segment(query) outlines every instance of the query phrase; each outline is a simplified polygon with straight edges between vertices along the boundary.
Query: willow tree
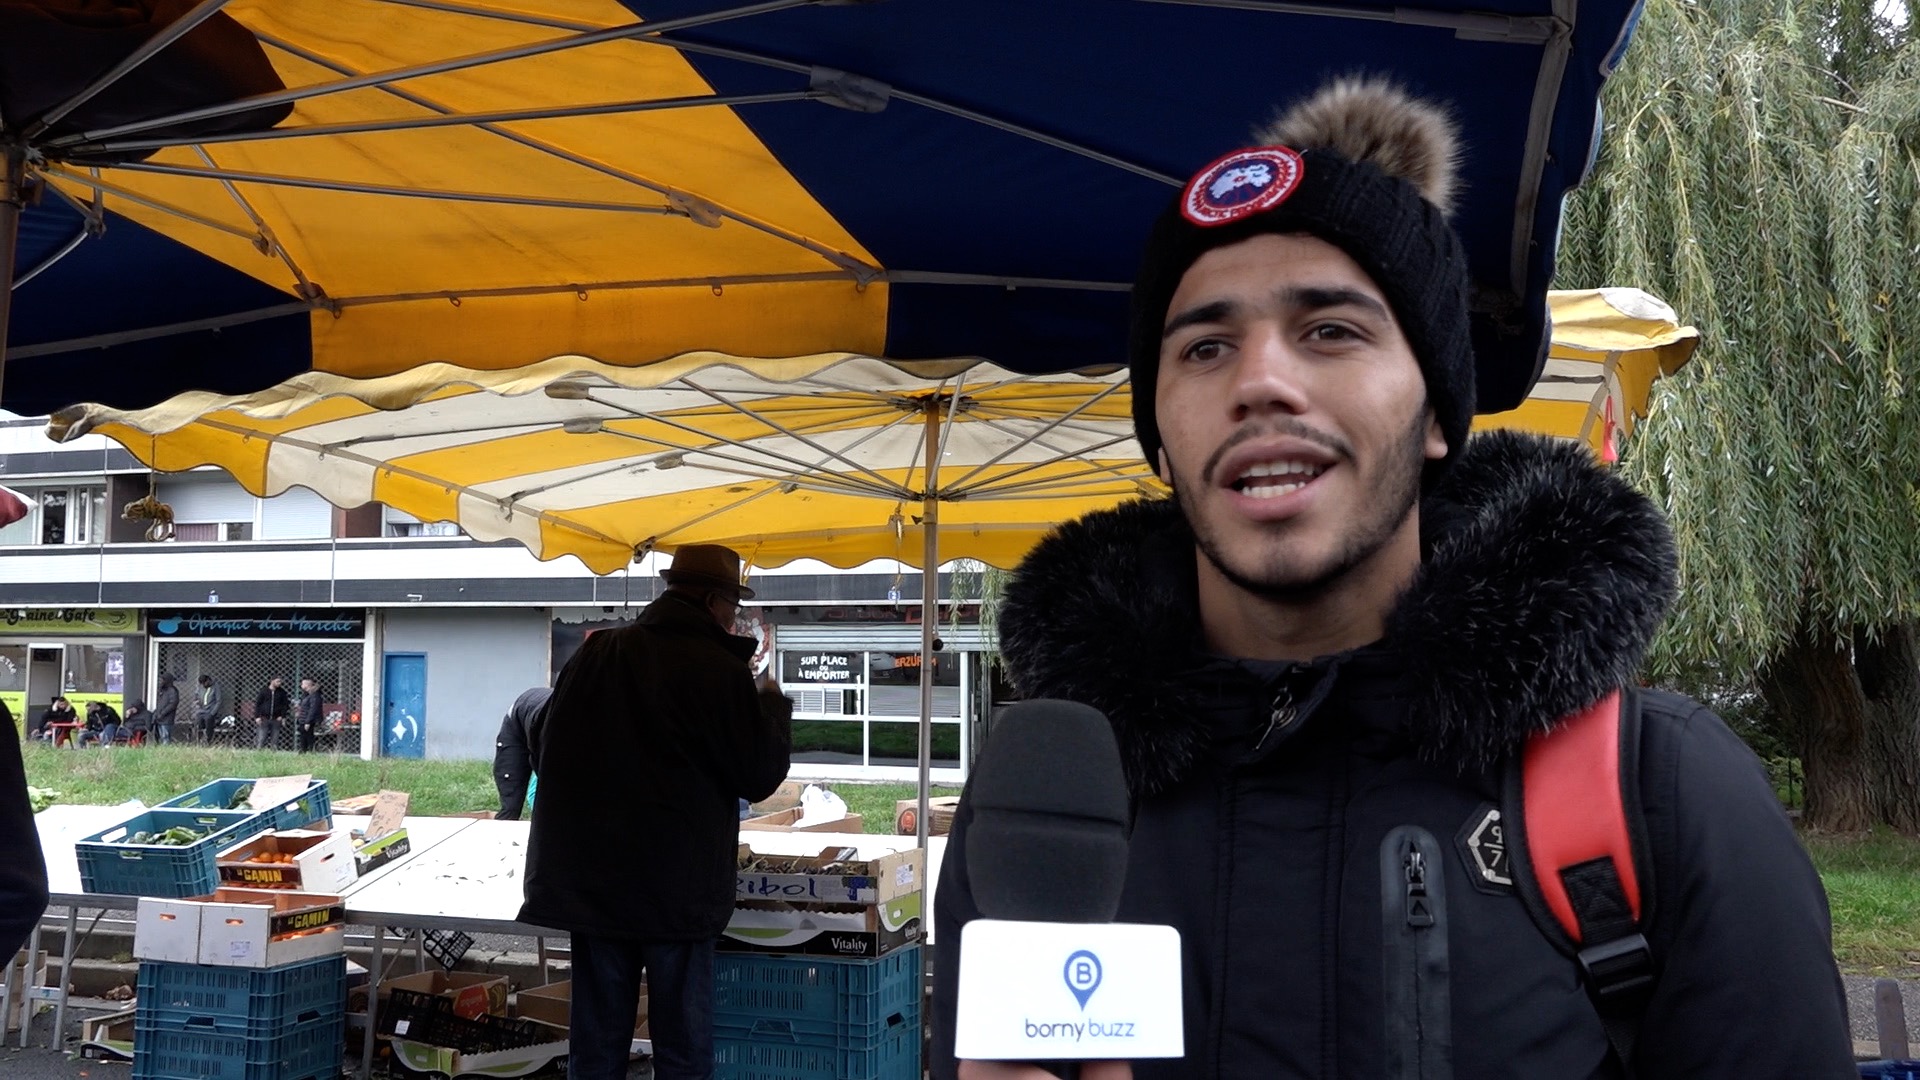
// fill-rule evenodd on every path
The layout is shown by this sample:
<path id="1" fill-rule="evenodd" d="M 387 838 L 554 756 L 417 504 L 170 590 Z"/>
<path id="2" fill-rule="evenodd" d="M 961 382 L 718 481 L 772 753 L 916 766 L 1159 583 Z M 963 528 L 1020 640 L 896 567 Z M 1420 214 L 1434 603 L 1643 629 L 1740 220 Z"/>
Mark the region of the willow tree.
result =
<path id="1" fill-rule="evenodd" d="M 1655 667 L 1668 675 L 1705 669 L 1755 681 L 1785 723 L 1805 769 L 1807 822 L 1844 831 L 1882 824 L 1920 832 L 1920 367 L 1920 53 L 1894 0 L 1845 0 L 1792 4 L 1772 0 L 1650 1 L 1632 49 L 1608 88 L 1606 144 L 1595 176 L 1570 204 L 1558 282 L 1567 288 L 1627 283 L 1661 293 L 1703 331 L 1703 345 L 1689 369 L 1658 387 L 1652 420 L 1638 428 L 1622 467 L 1667 509 L 1679 543 L 1682 589 L 1674 620 L 1655 649 Z"/>

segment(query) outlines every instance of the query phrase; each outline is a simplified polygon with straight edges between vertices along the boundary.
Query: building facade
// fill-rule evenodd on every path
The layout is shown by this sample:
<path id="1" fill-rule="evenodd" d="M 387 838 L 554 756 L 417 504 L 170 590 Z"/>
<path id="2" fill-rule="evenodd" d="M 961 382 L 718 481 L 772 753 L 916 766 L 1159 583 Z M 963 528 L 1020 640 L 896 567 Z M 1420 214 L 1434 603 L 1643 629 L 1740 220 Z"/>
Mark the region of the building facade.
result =
<path id="1" fill-rule="evenodd" d="M 623 573 L 597 578 L 572 558 L 541 563 L 519 545 L 476 543 L 447 523 L 422 522 L 377 504 L 342 511 L 302 488 L 259 500 L 217 469 L 156 476 L 104 437 L 54 445 L 43 436 L 44 421 L 0 419 L 0 481 L 36 504 L 28 518 L 0 530 L 0 697 L 18 717 L 38 716 L 56 693 L 74 700 L 153 701 L 162 674 L 174 677 L 184 702 L 175 737 L 183 735 L 205 675 L 219 700 L 214 738 L 251 746 L 254 698 L 277 675 L 291 691 L 307 676 L 318 681 L 327 722 L 323 747 L 373 757 L 487 758 L 504 711 L 521 690 L 549 682 L 587 635 L 630 620 L 661 588 L 657 555 Z M 916 774 L 921 665 L 934 668 L 933 739 L 936 780 L 959 782 L 1003 691 L 992 680 L 976 604 L 944 599 L 939 652 L 921 657 L 919 573 L 890 565 L 846 572 L 816 563 L 755 572 L 744 618 L 762 644 L 756 668 L 773 671 L 797 703 L 795 777 L 899 780 Z M 123 509 L 149 495 L 172 508 L 175 526 L 171 539 L 150 541 L 144 520 L 128 520 Z M 942 574 L 943 590 L 979 595 L 973 575 Z"/>

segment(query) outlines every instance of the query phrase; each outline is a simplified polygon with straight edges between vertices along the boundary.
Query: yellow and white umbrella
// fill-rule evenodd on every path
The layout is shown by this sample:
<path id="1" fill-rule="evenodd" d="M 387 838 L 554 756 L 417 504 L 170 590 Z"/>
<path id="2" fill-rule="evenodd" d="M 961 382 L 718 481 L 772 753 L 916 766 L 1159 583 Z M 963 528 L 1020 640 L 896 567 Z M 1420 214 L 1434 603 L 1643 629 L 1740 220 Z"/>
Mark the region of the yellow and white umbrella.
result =
<path id="1" fill-rule="evenodd" d="M 161 472 L 216 464 L 257 494 L 271 496 L 299 484 L 344 507 L 378 500 L 428 521 L 453 521 L 476 539 L 520 541 L 544 560 L 572 553 L 598 574 L 620 570 L 641 553 L 693 543 L 724 543 L 763 568 L 806 557 L 846 567 L 876 559 L 967 558 L 1010 567 L 1050 528 L 1069 517 L 1157 489 L 1133 439 L 1126 372 L 1029 376 L 981 363 L 895 363 L 869 358 L 820 357 L 756 362 L 750 369 L 707 353 L 635 368 L 564 356 L 506 373 L 429 365 L 371 381 L 310 372 L 263 393 L 232 400 L 191 394 L 139 414 L 87 409 L 55 420 L 57 438 L 88 431 L 109 435 Z"/>
<path id="2" fill-rule="evenodd" d="M 694 543 L 725 543 L 765 568 L 808 557 L 847 567 L 883 557 L 913 563 L 968 558 L 1008 568 L 1056 523 L 1162 488 L 1142 460 L 1131 430 L 1131 390 L 1122 371 L 1029 376 L 969 361 L 899 363 L 839 354 L 754 362 L 750 367 L 718 354 L 694 353 L 635 368 L 566 355 L 505 372 L 431 364 L 374 380 L 311 372 L 244 398 L 192 393 L 136 413 L 84 406 L 54 418 L 55 439 L 93 432 L 110 436 L 159 472 L 217 465 L 263 497 L 303 485 L 342 507 L 380 501 L 427 521 L 452 521 L 477 539 L 519 541 L 544 560 L 574 554 L 598 574 L 621 570 L 639 553 Z M 1478 428 L 1516 427 L 1585 441 L 1604 457 L 1645 408 L 1653 381 L 1683 365 L 1698 339 L 1663 302 L 1636 289 L 1553 294 L 1554 344 L 1543 378 L 1521 409 L 1480 418 Z"/>
<path id="3" fill-rule="evenodd" d="M 1585 442 L 1603 461 L 1618 461 L 1619 442 L 1647 412 L 1654 382 L 1681 369 L 1700 343 L 1697 329 L 1681 325 L 1673 309 L 1657 297 L 1633 287 L 1551 292 L 1552 335 L 1549 355 L 1539 381 L 1518 409 L 1476 418 L 1475 430 L 1514 429 L 1550 434 Z"/>

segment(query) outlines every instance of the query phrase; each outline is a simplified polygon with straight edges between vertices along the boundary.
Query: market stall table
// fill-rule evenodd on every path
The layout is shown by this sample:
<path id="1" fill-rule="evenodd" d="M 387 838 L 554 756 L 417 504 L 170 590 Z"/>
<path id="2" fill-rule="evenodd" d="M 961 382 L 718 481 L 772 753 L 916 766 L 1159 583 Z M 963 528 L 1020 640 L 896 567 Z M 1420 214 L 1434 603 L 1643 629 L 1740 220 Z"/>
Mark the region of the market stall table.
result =
<path id="1" fill-rule="evenodd" d="M 77 841 L 109 828 L 146 808 L 137 803 L 112 806 L 56 805 L 43 810 L 35 819 L 49 880 L 49 907 L 66 907 L 67 917 L 61 982 L 56 995 L 55 1021 L 52 1046 L 57 1048 L 63 1035 L 71 981 L 69 977 L 77 944 L 79 914 L 83 908 L 100 912 L 137 909 L 139 896 L 84 892 L 74 848 Z M 476 822 L 468 818 L 405 818 L 411 851 L 356 882 L 346 893 L 376 882 Z M 333 829 L 342 832 L 364 827 L 367 819 L 336 814 Z M 29 940 L 29 957 L 39 952 L 40 926 L 37 921 Z M 19 1000 L 13 984 L 17 977 L 10 972 L 4 1001 Z M 28 1025 L 22 1025 L 18 1046 L 27 1046 Z"/>
<path id="2" fill-rule="evenodd" d="M 546 968 L 545 938 L 555 931 L 517 922 L 524 891 L 524 867 L 530 823 L 523 821 L 463 820 L 466 826 L 452 837 L 414 855 L 393 872 L 359 885 L 346 895 L 348 922 L 375 927 L 365 1018 L 368 1035 L 363 1044 L 362 1076 L 370 1074 L 377 1027 L 378 991 L 383 969 L 386 931 L 389 926 L 421 930 L 440 929 L 534 937 L 539 943 L 542 971 Z"/>
<path id="3" fill-rule="evenodd" d="M 137 805 L 101 806 L 79 805 L 53 805 L 34 816 L 48 876 L 49 906 L 65 905 L 68 912 L 63 950 L 60 988 L 56 998 L 55 1046 L 63 1029 L 75 949 L 81 905 L 100 911 L 134 909 L 138 897 L 83 892 L 74 846 L 78 840 L 108 828 L 144 809 Z M 7 1007 L 19 999 L 18 977 L 10 967 L 4 996 Z M 36 919 L 28 943 L 28 958 L 38 954 L 42 924 Z M 22 1048 L 26 1047 L 30 1025 L 22 1022 L 18 1044 Z"/>

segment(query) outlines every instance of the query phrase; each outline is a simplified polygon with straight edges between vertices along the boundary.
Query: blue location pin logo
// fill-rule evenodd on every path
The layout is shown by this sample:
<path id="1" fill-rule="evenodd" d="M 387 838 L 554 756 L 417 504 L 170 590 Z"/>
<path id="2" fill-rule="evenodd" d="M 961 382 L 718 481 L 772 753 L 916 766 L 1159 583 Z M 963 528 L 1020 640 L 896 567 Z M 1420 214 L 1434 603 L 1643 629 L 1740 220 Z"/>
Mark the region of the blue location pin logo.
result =
<path id="1" fill-rule="evenodd" d="M 1090 951 L 1082 950 L 1071 955 L 1067 960 L 1064 970 L 1064 978 L 1069 989 L 1084 1011 L 1090 998 L 1102 981 L 1102 965 L 1097 956 Z"/>

